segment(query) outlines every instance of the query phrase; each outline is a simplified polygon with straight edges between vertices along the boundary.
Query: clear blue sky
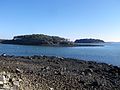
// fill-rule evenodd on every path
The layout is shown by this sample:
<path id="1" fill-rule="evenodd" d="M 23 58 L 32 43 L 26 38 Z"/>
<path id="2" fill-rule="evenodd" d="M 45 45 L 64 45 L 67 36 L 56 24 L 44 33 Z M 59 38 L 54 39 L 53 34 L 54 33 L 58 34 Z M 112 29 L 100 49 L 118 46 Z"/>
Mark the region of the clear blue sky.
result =
<path id="1" fill-rule="evenodd" d="M 70 38 L 72 40 L 80 38 L 98 38 L 103 39 L 106 41 L 120 41 L 120 0 L 0 0 L 0 38 L 11 38 L 16 35 L 27 34 L 37 34 L 35 33 L 41 34 L 54 35 L 61 36 L 66 38 Z"/>

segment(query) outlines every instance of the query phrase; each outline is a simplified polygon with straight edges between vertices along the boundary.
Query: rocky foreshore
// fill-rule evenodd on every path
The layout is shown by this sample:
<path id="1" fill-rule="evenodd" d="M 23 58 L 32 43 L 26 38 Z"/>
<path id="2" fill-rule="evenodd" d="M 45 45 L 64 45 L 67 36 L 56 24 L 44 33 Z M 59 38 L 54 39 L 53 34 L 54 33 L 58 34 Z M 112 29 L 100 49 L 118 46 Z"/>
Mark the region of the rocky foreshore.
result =
<path id="1" fill-rule="evenodd" d="M 4 53 L 1 57 L 0 55 L 0 90 L 120 90 L 120 68 L 116 66 L 109 65 L 104 63 L 95 63 L 97 62 L 79 60 L 67 58 L 58 57 L 50 56 L 52 57 L 44 56 L 6 56 Z"/>

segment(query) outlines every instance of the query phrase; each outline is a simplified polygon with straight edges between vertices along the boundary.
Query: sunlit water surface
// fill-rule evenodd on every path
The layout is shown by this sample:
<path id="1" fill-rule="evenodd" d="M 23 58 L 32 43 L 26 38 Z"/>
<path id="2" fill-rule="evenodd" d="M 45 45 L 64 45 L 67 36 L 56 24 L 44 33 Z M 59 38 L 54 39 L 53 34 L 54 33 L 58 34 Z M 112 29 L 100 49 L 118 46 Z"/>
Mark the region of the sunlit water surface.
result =
<path id="1" fill-rule="evenodd" d="M 53 47 L 37 46 L 31 46 L 17 45 L 1 44 L 0 45 L 0 54 L 5 53 L 9 55 L 24 56 L 41 55 L 59 56 L 64 57 L 75 58 L 85 60 L 101 62 L 105 62 L 106 63 L 120 66 L 120 43 L 106 43 L 105 46 L 101 47 Z"/>

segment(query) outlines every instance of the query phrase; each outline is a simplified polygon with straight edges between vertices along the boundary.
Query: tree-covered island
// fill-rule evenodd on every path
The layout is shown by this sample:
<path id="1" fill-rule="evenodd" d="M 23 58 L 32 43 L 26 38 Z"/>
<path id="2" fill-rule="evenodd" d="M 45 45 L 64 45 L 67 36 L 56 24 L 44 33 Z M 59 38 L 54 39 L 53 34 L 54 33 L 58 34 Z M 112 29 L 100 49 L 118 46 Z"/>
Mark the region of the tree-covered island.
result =
<path id="1" fill-rule="evenodd" d="M 31 35 L 26 35 L 14 36 L 12 40 L 4 40 L 0 39 L 0 43 L 5 44 L 11 44 L 26 45 L 31 45 L 46 46 L 59 46 L 57 47 L 62 46 L 70 47 L 77 46 L 102 46 L 104 45 L 94 44 L 85 44 L 83 45 L 78 43 L 104 43 L 104 41 L 99 39 L 78 39 L 73 42 L 74 41 L 71 41 L 68 39 L 57 36 L 52 36 L 41 34 L 33 34 Z"/>
<path id="2" fill-rule="evenodd" d="M 75 43 L 104 43 L 104 41 L 99 39 L 93 39 L 89 38 L 91 39 L 79 39 L 75 40 Z"/>
<path id="3" fill-rule="evenodd" d="M 27 45 L 34 45 L 49 46 L 74 46 L 74 43 L 71 41 L 70 41 L 67 39 L 61 37 L 55 36 L 50 36 L 42 34 L 34 34 L 30 35 L 24 35 L 16 36 L 11 40 L 2 40 L 1 43 L 6 44 L 12 44 Z"/>

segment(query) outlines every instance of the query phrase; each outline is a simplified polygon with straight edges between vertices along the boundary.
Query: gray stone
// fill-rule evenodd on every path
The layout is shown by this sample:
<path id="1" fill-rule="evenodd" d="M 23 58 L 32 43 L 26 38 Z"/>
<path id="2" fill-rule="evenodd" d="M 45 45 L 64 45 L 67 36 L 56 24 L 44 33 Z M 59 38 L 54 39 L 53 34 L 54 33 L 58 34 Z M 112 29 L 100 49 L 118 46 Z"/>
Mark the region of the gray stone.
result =
<path id="1" fill-rule="evenodd" d="M 17 68 L 16 69 L 16 73 L 23 73 L 23 71 Z"/>
<path id="2" fill-rule="evenodd" d="M 19 81 L 14 81 L 13 84 L 14 85 L 19 87 L 20 86 Z"/>

